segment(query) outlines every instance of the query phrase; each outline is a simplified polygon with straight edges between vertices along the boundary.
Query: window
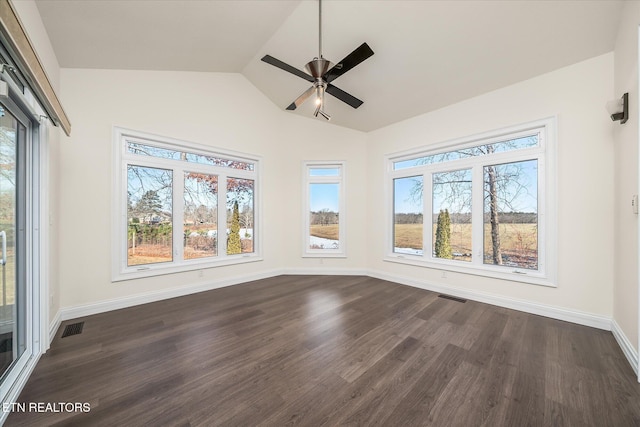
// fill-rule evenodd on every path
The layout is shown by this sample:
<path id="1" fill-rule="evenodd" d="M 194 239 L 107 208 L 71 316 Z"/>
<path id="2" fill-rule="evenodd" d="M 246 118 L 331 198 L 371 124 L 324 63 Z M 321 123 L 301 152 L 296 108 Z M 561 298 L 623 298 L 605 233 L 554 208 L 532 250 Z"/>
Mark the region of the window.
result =
<path id="1" fill-rule="evenodd" d="M 259 160 L 234 153 L 212 151 L 212 148 L 116 128 L 115 137 L 117 170 L 123 171 L 116 176 L 115 199 L 118 204 L 115 217 L 114 280 L 119 280 L 259 260 L 256 220 L 258 216 L 256 199 L 257 191 Z"/>
<path id="2" fill-rule="evenodd" d="M 555 192 L 552 185 L 555 181 L 554 131 L 555 119 L 548 119 L 486 134 L 388 157 L 388 180 L 392 197 L 389 223 L 391 240 L 386 260 L 545 285 L 554 285 L 555 273 Z"/>
<path id="3" fill-rule="evenodd" d="M 344 183 L 344 162 L 328 163 L 306 162 L 304 166 L 305 185 L 304 186 L 306 205 L 304 213 L 304 243 L 303 256 L 334 257 L 346 257 L 345 239 L 343 187 Z"/>

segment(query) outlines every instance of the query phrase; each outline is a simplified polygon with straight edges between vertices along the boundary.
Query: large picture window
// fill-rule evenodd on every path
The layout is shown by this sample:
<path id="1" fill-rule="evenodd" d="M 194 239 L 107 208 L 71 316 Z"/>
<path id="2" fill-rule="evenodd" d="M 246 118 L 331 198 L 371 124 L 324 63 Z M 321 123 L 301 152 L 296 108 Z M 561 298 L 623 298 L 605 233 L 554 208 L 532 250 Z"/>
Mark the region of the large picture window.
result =
<path id="1" fill-rule="evenodd" d="M 256 202 L 259 160 L 235 153 L 223 152 L 207 147 L 116 128 L 115 136 L 116 170 L 122 171 L 116 176 L 115 197 L 118 207 L 115 217 L 114 280 L 118 280 L 197 269 L 233 263 L 259 260 L 256 219 L 258 215 Z"/>
<path id="2" fill-rule="evenodd" d="M 387 260 L 546 285 L 554 285 L 555 275 L 555 192 L 554 119 L 541 121 L 409 152 L 388 156 L 388 181 L 391 195 L 390 244 Z"/>
<path id="3" fill-rule="evenodd" d="M 344 203 L 343 199 L 344 189 L 344 163 L 306 162 L 304 166 L 305 183 L 304 187 L 306 204 L 304 214 L 305 218 L 304 227 L 303 256 L 334 257 L 342 257 L 346 255 Z"/>

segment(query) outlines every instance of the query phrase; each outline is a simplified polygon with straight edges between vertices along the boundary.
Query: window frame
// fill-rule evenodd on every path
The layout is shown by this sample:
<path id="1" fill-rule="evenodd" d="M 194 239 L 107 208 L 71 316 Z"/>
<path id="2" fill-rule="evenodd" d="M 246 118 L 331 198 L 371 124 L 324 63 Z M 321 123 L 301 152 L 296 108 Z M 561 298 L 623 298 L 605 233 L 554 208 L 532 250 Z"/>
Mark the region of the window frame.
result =
<path id="1" fill-rule="evenodd" d="M 556 116 L 440 143 L 389 154 L 385 156 L 386 171 L 385 176 L 386 224 L 385 261 L 407 264 L 447 271 L 463 273 L 545 286 L 556 287 L 557 263 L 557 215 L 556 184 L 557 180 L 556 161 Z M 538 270 L 487 264 L 483 263 L 483 212 L 484 185 L 483 166 L 517 162 L 534 159 L 538 161 Z M 432 174 L 468 168 L 472 169 L 472 262 L 437 258 L 432 255 L 433 236 L 432 209 Z M 429 189 L 427 194 L 423 192 L 423 253 L 417 255 L 394 252 L 394 179 L 418 175 L 423 175 L 423 189 Z M 395 163 L 426 156 L 509 140 L 535 133 L 539 133 L 539 144 L 535 147 L 520 148 L 516 150 L 397 169 L 393 169 Z"/>
<path id="2" fill-rule="evenodd" d="M 346 208 L 345 187 L 346 161 L 305 161 L 303 164 L 303 220 L 302 243 L 302 257 L 307 258 L 347 258 L 346 237 Z M 338 249 L 311 249 L 310 240 L 310 193 L 309 188 L 311 184 L 337 184 L 339 189 L 338 200 L 339 205 L 338 209 L 339 245 Z M 328 176 L 311 176 L 311 169 L 338 169 L 338 175 Z"/>
<path id="3" fill-rule="evenodd" d="M 260 176 L 261 178 L 261 157 L 176 139 L 124 128 L 113 127 L 113 194 L 112 199 L 114 203 L 112 223 L 112 282 L 218 267 L 263 260 L 261 247 L 262 237 Z M 254 180 L 253 197 L 254 221 L 253 242 L 253 252 L 230 255 L 226 253 L 226 239 L 218 239 L 217 256 L 192 259 L 184 259 L 184 176 L 184 172 L 190 172 L 214 175 L 218 177 L 218 191 L 216 196 L 218 200 L 217 229 L 226 228 L 227 220 L 226 187 L 227 177 Z M 127 205 L 128 165 L 157 168 L 173 170 L 172 201 L 172 261 L 128 266 L 127 235 L 128 226 Z M 253 170 L 245 170 L 180 160 L 138 155 L 128 151 L 128 142 L 133 142 L 163 148 L 223 158 L 253 164 Z"/>

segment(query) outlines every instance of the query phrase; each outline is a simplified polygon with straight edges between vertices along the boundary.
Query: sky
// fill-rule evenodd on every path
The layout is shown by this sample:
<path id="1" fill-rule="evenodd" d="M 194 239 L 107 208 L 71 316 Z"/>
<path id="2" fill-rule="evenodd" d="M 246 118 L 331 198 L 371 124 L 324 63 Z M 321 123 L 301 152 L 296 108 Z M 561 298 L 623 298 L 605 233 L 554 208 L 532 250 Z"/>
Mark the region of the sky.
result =
<path id="1" fill-rule="evenodd" d="M 394 180 L 394 197 L 395 201 L 394 206 L 394 213 L 423 213 L 423 205 L 422 200 L 415 200 L 411 195 L 411 190 L 414 186 L 422 184 L 423 176 L 416 176 L 414 177 L 400 178 Z"/>
<path id="2" fill-rule="evenodd" d="M 506 212 L 513 210 L 517 212 L 537 212 L 537 196 L 538 192 L 537 179 L 537 161 L 532 160 L 511 164 L 518 167 L 519 173 L 518 183 L 521 187 L 516 187 L 515 185 L 507 186 L 506 197 L 511 199 L 511 207 L 501 206 L 500 209 Z M 411 190 L 417 185 L 421 186 L 423 179 L 421 175 L 411 177 L 399 178 L 394 180 L 394 213 L 423 213 L 423 204 L 422 199 L 417 200 L 411 194 Z M 443 202 L 443 197 L 436 196 L 433 203 L 434 213 L 438 213 L 440 209 L 448 207 L 447 203 Z M 503 171 L 506 166 L 500 165 L 496 165 L 498 172 Z M 464 179 L 466 180 L 470 178 L 470 171 Z M 451 212 L 457 209 L 450 209 Z"/>
<path id="3" fill-rule="evenodd" d="M 339 212 L 339 184 L 335 183 L 314 183 L 309 184 L 310 202 L 310 211 L 316 212 L 325 209 L 335 212 Z"/>

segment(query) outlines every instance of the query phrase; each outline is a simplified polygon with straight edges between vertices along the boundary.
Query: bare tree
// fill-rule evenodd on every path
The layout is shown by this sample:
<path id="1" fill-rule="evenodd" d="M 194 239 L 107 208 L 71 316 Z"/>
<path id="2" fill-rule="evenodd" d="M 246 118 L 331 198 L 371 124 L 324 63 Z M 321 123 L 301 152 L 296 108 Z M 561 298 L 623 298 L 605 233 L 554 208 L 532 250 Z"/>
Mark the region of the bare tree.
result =
<path id="1" fill-rule="evenodd" d="M 491 257 L 493 264 L 502 265 L 503 259 L 500 229 L 500 213 L 509 210 L 514 213 L 517 209 L 517 201 L 528 191 L 523 170 L 522 162 L 515 162 L 496 165 L 484 166 L 484 207 L 491 230 L 490 234 L 492 251 Z M 469 169 L 457 170 L 433 174 L 433 195 L 449 205 L 452 212 L 471 212 L 472 199 L 470 190 L 471 181 L 471 174 Z M 450 161 L 468 157 L 494 154 L 497 144 L 489 144 L 425 157 L 418 160 L 422 164 L 429 164 Z M 411 197 L 420 202 L 423 196 L 423 182 L 417 180 L 411 191 Z M 500 143 L 501 149 L 511 142 Z"/>

